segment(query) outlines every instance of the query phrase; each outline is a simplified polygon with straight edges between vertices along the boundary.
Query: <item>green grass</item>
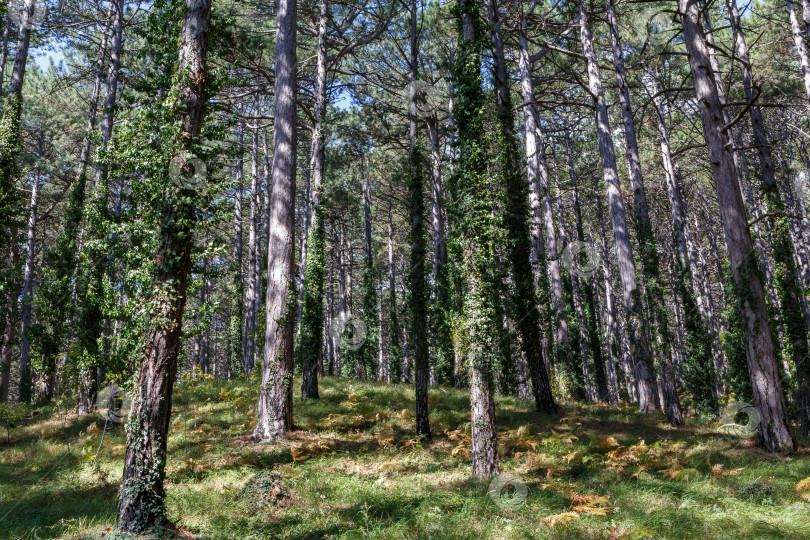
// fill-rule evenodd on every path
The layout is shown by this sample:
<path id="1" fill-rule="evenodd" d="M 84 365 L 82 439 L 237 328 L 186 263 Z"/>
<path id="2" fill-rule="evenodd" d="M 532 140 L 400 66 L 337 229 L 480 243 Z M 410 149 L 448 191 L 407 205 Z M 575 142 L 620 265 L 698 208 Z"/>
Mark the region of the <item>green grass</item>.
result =
<path id="1" fill-rule="evenodd" d="M 499 538 L 682 538 L 687 539 L 810 538 L 810 507 L 795 490 L 796 483 L 810 476 L 810 455 L 804 451 L 786 458 L 763 453 L 746 441 L 717 434 L 711 427 L 692 423 L 677 430 L 666 425 L 659 414 L 644 416 L 627 409 L 570 405 L 564 414 L 551 417 L 534 413 L 532 403 L 513 398 L 497 399 L 501 468 L 527 484 L 527 500 L 516 509 L 500 508 L 487 494 L 489 483 L 470 479 L 468 393 L 440 388 L 430 390 L 432 442 L 421 446 L 413 437 L 413 389 L 327 378 L 321 382 L 321 400 L 295 404 L 295 422 L 300 430 L 279 444 L 254 444 L 248 437 L 255 423 L 256 390 L 243 383 L 202 380 L 177 383 L 170 436 L 166 486 L 169 517 L 177 523 L 179 534 L 201 538 Z M 0 538 L 109 537 L 115 522 L 125 441 L 122 427 L 101 435 L 99 415 L 78 417 L 49 408 L 37 409 L 0 444 Z M 267 499 L 268 504 L 258 507 L 242 489 L 257 473 L 273 470 L 288 496 Z"/>

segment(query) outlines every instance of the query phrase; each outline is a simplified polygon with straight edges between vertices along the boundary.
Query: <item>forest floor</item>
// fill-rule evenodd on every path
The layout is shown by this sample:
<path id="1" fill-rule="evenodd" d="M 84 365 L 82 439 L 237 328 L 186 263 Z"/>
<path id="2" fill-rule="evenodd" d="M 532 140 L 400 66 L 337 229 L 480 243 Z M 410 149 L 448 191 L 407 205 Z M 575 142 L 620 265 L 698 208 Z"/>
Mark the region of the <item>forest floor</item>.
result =
<path id="1" fill-rule="evenodd" d="M 294 421 L 299 430 L 278 444 L 255 444 L 248 439 L 255 422 L 256 389 L 242 382 L 226 382 L 204 379 L 177 381 L 166 473 L 167 508 L 181 538 L 499 538 L 628 538 L 740 539 L 745 538 L 810 538 L 810 479 L 810 452 L 806 449 L 786 458 L 761 452 L 748 441 L 723 435 L 713 426 L 693 422 L 676 429 L 665 424 L 659 413 L 643 416 L 626 407 L 570 406 L 558 416 L 534 413 L 532 403 L 507 396 L 496 401 L 501 469 L 513 478 L 502 492 L 499 505 L 489 494 L 490 482 L 471 479 L 468 393 L 436 387 L 430 390 L 432 442 L 421 445 L 414 437 L 413 388 L 326 378 L 321 383 L 321 399 L 301 404 L 296 397 Z M 0 538 L 109 538 L 113 535 L 126 440 L 123 426 L 106 432 L 99 414 L 80 416 L 42 407 L 0 437 Z"/>

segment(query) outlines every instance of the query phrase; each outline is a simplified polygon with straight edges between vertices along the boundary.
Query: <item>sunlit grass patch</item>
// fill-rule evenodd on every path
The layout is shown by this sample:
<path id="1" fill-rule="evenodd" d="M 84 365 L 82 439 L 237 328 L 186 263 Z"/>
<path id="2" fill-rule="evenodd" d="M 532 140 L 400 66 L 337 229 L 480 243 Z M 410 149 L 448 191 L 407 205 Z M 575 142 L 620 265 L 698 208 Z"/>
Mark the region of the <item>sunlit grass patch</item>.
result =
<path id="1" fill-rule="evenodd" d="M 469 398 L 465 390 L 430 389 L 432 441 L 422 442 L 414 434 L 413 388 L 328 378 L 321 381 L 321 399 L 295 404 L 295 431 L 281 443 L 261 444 L 248 439 L 255 422 L 256 388 L 240 381 L 192 380 L 177 386 L 168 444 L 167 501 L 169 515 L 184 530 L 201 538 L 714 538 L 810 538 L 809 506 L 797 484 L 810 476 L 810 459 L 805 452 L 788 457 L 766 454 L 741 441 L 715 433 L 710 426 L 689 421 L 683 428 L 666 427 L 660 414 L 642 415 L 627 407 L 569 406 L 563 415 L 546 416 L 535 413 L 531 402 L 509 397 L 497 400 L 500 469 L 526 485 L 526 499 L 514 509 L 498 506 L 488 494 L 489 482 L 470 479 Z M 12 510 L 0 525 L 1 538 L 102 537 L 115 525 L 126 434 L 121 426 L 106 430 L 97 414 L 78 417 L 51 408 L 43 409 L 10 432 L 11 443 L 0 446 L 0 508 Z M 242 492 L 251 480 L 269 472 L 290 495 L 276 495 L 283 503 L 254 507 Z"/>

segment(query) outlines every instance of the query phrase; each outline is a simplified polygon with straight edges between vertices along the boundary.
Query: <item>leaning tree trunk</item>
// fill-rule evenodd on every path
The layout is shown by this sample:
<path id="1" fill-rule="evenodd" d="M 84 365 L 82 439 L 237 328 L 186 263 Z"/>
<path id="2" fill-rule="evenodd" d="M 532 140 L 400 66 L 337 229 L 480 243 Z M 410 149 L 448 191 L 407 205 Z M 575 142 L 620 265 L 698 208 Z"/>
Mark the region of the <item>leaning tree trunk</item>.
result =
<path id="1" fill-rule="evenodd" d="M 781 309 L 781 320 L 789 345 L 787 352 L 793 358 L 798 384 L 797 394 L 799 409 L 797 420 L 797 429 L 806 434 L 810 429 L 810 349 L 801 302 L 801 284 L 795 280 L 799 273 L 794 259 L 795 247 L 792 241 L 784 203 L 781 196 L 775 175 L 770 146 L 759 107 L 753 105 L 748 110 L 762 176 L 762 187 L 767 205 L 768 221 L 773 244 L 774 270 L 775 283 Z M 752 102 L 756 99 L 752 69 L 736 3 L 732 0 L 726 0 L 726 6 L 734 37 L 735 47 L 739 61 L 747 101 Z"/>
<path id="2" fill-rule="evenodd" d="M 541 412 L 553 414 L 556 410 L 541 343 L 540 315 L 538 311 L 534 283 L 534 274 L 530 258 L 531 246 L 529 231 L 528 185 L 522 178 L 519 167 L 518 151 L 503 41 L 500 29 L 500 17 L 496 0 L 488 0 L 488 7 L 497 98 L 498 120 L 497 127 L 500 137 L 500 145 L 498 159 L 505 182 L 507 206 L 504 219 L 509 241 L 508 255 L 515 288 L 513 298 L 519 340 L 529 368 L 536 408 Z M 551 243 L 547 248 L 556 248 L 553 219 L 547 193 L 548 187 L 541 184 L 540 189 L 545 190 L 544 213 L 547 230 L 547 245 L 549 235 Z M 564 317 L 558 317 L 557 338 L 567 340 L 567 325 Z M 559 291 L 555 291 L 555 299 L 562 296 L 561 285 L 558 279 Z M 556 313 L 561 316 L 563 310 L 558 302 Z M 542 172 L 536 178 L 542 182 Z M 559 269 L 557 265 L 557 276 L 559 279 Z"/>
<path id="3" fill-rule="evenodd" d="M 669 327 L 663 291 L 658 249 L 649 216 L 647 199 L 641 169 L 638 144 L 633 119 L 633 114 L 625 68 L 617 18 L 613 0 L 606 0 L 606 6 L 611 38 L 613 58 L 616 69 L 626 153 L 631 184 L 634 196 L 639 246 L 648 305 L 661 340 L 662 368 L 661 378 L 665 413 L 668 422 L 673 425 L 683 425 L 683 416 L 675 384 L 675 377 L 671 354 L 672 346 L 672 337 Z"/>
<path id="4" fill-rule="evenodd" d="M 793 451 L 797 446 L 788 428 L 785 401 L 777 368 L 777 358 L 769 322 L 764 288 L 758 271 L 745 208 L 737 179 L 737 172 L 732 156 L 727 128 L 722 119 L 721 105 L 717 92 L 717 86 L 708 55 L 705 36 L 699 22 L 700 10 L 695 0 L 679 0 L 679 9 L 683 26 L 683 34 L 698 102 L 720 209 L 733 278 L 738 289 L 743 293 L 740 300 L 744 322 L 743 326 L 747 344 L 747 357 L 755 404 L 761 418 L 760 440 L 771 451 Z"/>
<path id="5" fill-rule="evenodd" d="M 140 363 L 134 390 L 118 520 L 118 527 L 125 533 L 142 534 L 166 522 L 164 481 L 173 387 L 176 374 L 188 280 L 191 267 L 192 227 L 195 211 L 188 188 L 175 187 L 161 212 L 159 242 L 155 258 L 154 295 L 154 310 L 151 326 L 145 337 L 145 354 Z M 186 0 L 181 36 L 178 70 L 177 122 L 182 125 L 181 135 L 175 143 L 181 151 L 191 152 L 199 139 L 203 122 L 207 76 L 206 62 L 211 6 L 210 0 Z M 187 162 L 183 168 L 183 174 L 194 174 L 193 166 Z"/>
<path id="6" fill-rule="evenodd" d="M 635 266 L 616 164 L 615 153 L 604 92 L 593 43 L 593 39 L 584 0 L 579 0 L 579 14 L 580 36 L 584 55 L 586 59 L 590 92 L 594 103 L 596 127 L 613 233 L 622 285 L 628 337 L 630 342 L 634 373 L 638 390 L 639 409 L 643 412 L 648 412 L 655 408 L 655 387 L 651 351 L 642 321 L 640 292 L 637 283 Z"/>
<path id="7" fill-rule="evenodd" d="M 543 299 L 549 296 L 548 278 L 551 284 L 552 318 L 554 322 L 554 341 L 548 345 L 547 350 L 555 351 L 552 355 L 555 360 L 548 362 L 567 364 L 565 356 L 570 354 L 568 325 L 565 315 L 565 306 L 557 240 L 549 191 L 548 169 L 545 157 L 543 133 L 539 123 L 539 116 L 535 102 L 529 51 L 526 39 L 522 33 L 519 37 L 519 63 L 523 104 L 528 187 L 528 199 L 531 207 L 533 219 L 531 225 L 532 240 L 530 254 L 536 265 L 535 282 Z M 504 60 L 500 54 L 497 71 L 501 71 Z M 522 17 L 521 30 L 526 31 L 526 18 Z M 509 91 L 501 85 L 502 91 L 505 95 Z M 540 232 L 544 226 L 545 238 Z M 495 6 L 490 6 L 491 13 Z M 511 118 L 511 110 L 507 113 Z"/>
<path id="8" fill-rule="evenodd" d="M 786 4 L 791 25 L 792 34 L 804 82 L 807 97 L 810 101 L 810 56 L 807 49 L 808 45 L 805 41 L 795 10 L 793 0 L 786 0 Z M 803 0 L 804 14 L 806 19 L 808 16 L 808 2 Z M 808 36 L 808 40 L 810 40 L 810 27 L 807 28 Z"/>
<path id="9" fill-rule="evenodd" d="M 431 437 L 428 414 L 428 373 L 429 369 L 428 329 L 427 311 L 428 299 L 426 279 L 426 245 L 423 194 L 423 158 L 418 145 L 417 118 L 417 102 L 424 99 L 417 87 L 419 52 L 417 17 L 418 10 L 416 0 L 410 0 L 410 47 L 409 132 L 410 141 L 409 158 L 410 167 L 409 190 L 410 214 L 411 227 L 410 234 L 411 249 L 408 282 L 410 290 L 409 298 L 411 319 L 409 336 L 414 350 L 414 379 L 416 399 L 416 431 L 418 436 L 428 439 Z"/>
<path id="10" fill-rule="evenodd" d="M 296 50 L 297 0 L 279 0 L 277 17 L 275 83 L 275 119 L 271 201 L 271 230 L 274 240 L 268 259 L 268 286 L 266 302 L 266 322 L 265 345 L 257 424 L 252 437 L 261 440 L 279 440 L 292 428 L 292 378 L 296 296 L 294 286 L 296 152 L 297 148 L 296 123 L 296 71 L 297 67 Z"/>

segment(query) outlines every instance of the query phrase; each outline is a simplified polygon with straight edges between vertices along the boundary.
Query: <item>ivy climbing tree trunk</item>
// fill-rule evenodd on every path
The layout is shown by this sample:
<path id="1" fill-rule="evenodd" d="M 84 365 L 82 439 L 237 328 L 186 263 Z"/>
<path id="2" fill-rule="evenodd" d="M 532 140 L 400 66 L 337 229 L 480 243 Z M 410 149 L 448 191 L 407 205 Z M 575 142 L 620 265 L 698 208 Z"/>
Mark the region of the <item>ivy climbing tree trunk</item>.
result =
<path id="1" fill-rule="evenodd" d="M 737 179 L 737 172 L 731 152 L 727 128 L 723 120 L 714 72 L 711 68 L 705 36 L 700 25 L 700 8 L 695 0 L 679 0 L 679 9 L 694 86 L 701 114 L 704 136 L 707 144 L 733 278 L 740 293 L 748 365 L 754 396 L 754 402 L 761 419 L 760 438 L 765 447 L 773 451 L 793 451 L 797 445 L 788 428 L 785 401 L 777 366 L 777 358 L 767 312 L 765 292 L 758 269 L 745 208 Z"/>
<path id="2" fill-rule="evenodd" d="M 314 122 L 311 144 L 312 163 L 311 198 L 312 219 L 303 287 L 304 301 L 302 312 L 300 352 L 300 359 L 302 366 L 302 382 L 301 395 L 302 401 L 319 397 L 318 386 L 318 365 L 322 354 L 324 325 L 323 306 L 325 265 L 326 233 L 323 212 L 321 208 L 321 195 L 324 172 L 325 148 L 324 120 L 327 108 L 327 67 L 326 34 L 329 15 L 327 0 L 320 0 L 319 7 L 315 101 L 313 109 Z"/>
<path id="3" fill-rule="evenodd" d="M 154 303 L 151 326 L 145 337 L 145 354 L 140 363 L 134 388 L 118 520 L 118 526 L 124 533 L 141 534 L 166 523 L 164 482 L 173 388 L 176 373 L 188 281 L 191 265 L 192 233 L 194 210 L 187 189 L 175 186 L 172 195 L 158 211 L 161 218 L 158 249 L 155 256 Z M 176 120 L 181 126 L 179 139 L 174 142 L 181 151 L 192 152 L 199 139 L 203 123 L 208 77 L 206 69 L 211 0 L 186 0 L 182 28 L 176 86 L 178 92 Z M 181 171 L 185 174 L 193 174 L 192 165 L 187 162 Z"/>
<path id="4" fill-rule="evenodd" d="M 464 354 L 469 363 L 471 391 L 472 474 L 483 479 L 499 473 L 494 406 L 494 370 L 502 321 L 495 319 L 495 308 L 498 289 L 495 283 L 495 245 L 499 238 L 500 221 L 493 215 L 493 201 L 481 194 L 490 194 L 492 189 L 489 174 L 484 120 L 486 103 L 483 89 L 482 70 L 483 42 L 477 4 L 469 0 L 459 0 L 456 10 L 459 43 L 452 72 L 455 95 L 453 118 L 457 129 L 455 170 L 448 183 L 448 221 L 450 229 L 452 259 L 460 261 L 463 284 L 461 314 L 462 327 Z"/>
<path id="5" fill-rule="evenodd" d="M 530 260 L 531 244 L 529 229 L 529 193 L 527 183 L 523 180 L 518 159 L 519 153 L 514 126 L 514 120 L 498 5 L 496 0 L 488 0 L 487 4 L 490 26 L 498 116 L 498 160 L 505 183 L 506 193 L 506 208 L 504 220 L 509 242 L 507 251 L 515 289 L 512 299 L 520 344 L 528 365 L 537 411 L 553 414 L 556 410 L 541 343 L 540 319 L 534 285 L 534 274 Z M 549 224 L 550 204 L 546 199 L 544 206 L 547 231 L 547 248 L 557 247 L 552 215 Z M 567 340 L 567 326 L 564 317 L 558 317 L 557 338 Z M 542 183 L 542 172 L 536 176 Z M 557 276 L 559 279 L 559 266 L 557 266 Z M 556 315 L 563 314 L 559 308 Z M 541 182 L 540 189 L 545 189 Z"/>
<path id="6" fill-rule="evenodd" d="M 423 157 L 418 145 L 418 101 L 425 99 L 418 87 L 418 73 L 419 51 L 417 19 L 418 9 L 416 0 L 411 0 L 410 5 L 409 110 L 409 169 L 410 239 L 411 247 L 408 277 L 409 293 L 409 334 L 414 352 L 414 379 L 416 399 L 416 431 L 418 436 L 427 439 L 431 438 L 428 414 L 428 393 L 429 351 L 427 339 L 428 335 L 428 299 L 426 279 L 426 244 L 423 191 Z"/>
<path id="7" fill-rule="evenodd" d="M 274 99 L 275 121 L 270 212 L 272 244 L 268 259 L 268 286 L 266 302 L 266 330 L 262 376 L 259 399 L 257 425 L 253 433 L 254 439 L 274 441 L 282 438 L 292 427 L 292 378 L 296 299 L 294 284 L 296 153 L 297 149 L 296 116 L 297 70 L 296 45 L 297 0 L 279 0 L 277 17 L 275 81 Z"/>

